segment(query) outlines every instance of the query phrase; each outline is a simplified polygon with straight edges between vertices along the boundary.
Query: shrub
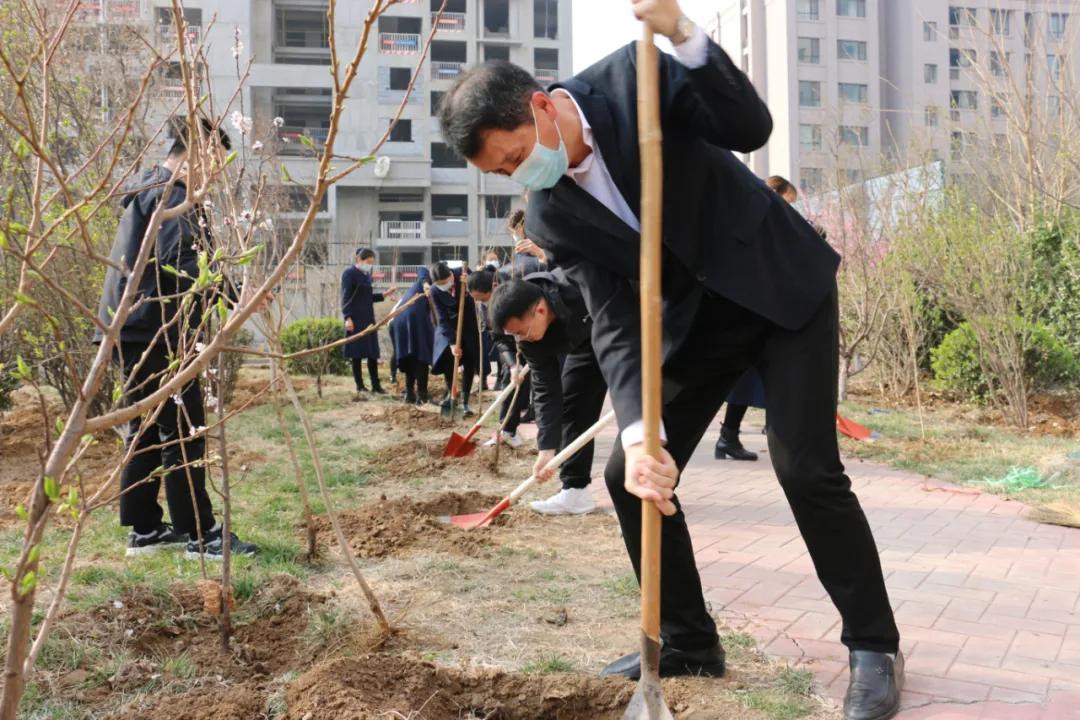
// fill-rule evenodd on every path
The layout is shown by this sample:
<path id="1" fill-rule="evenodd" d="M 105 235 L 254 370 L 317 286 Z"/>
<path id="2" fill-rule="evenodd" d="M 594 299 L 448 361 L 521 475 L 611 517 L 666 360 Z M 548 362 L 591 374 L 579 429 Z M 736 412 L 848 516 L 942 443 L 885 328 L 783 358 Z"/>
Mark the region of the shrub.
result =
<path id="1" fill-rule="evenodd" d="M 240 370 L 244 360 L 244 354 L 237 352 L 222 353 L 222 374 L 217 392 L 220 399 L 225 407 L 230 407 Z M 228 344 L 235 347 L 250 347 L 254 340 L 254 334 L 246 329 L 240 329 Z"/>
<path id="2" fill-rule="evenodd" d="M 308 318 L 292 322 L 284 328 L 281 334 L 282 350 L 287 354 L 321 346 L 346 336 L 343 321 L 333 318 Z M 291 373 L 315 375 L 318 395 L 322 395 L 322 376 L 326 374 L 339 375 L 349 374 L 349 366 L 339 347 L 329 350 L 289 360 L 286 368 Z"/>
<path id="3" fill-rule="evenodd" d="M 11 409 L 13 402 L 11 395 L 18 386 L 18 382 L 5 365 L 4 363 L 0 363 L 0 412 Z"/>
<path id="4" fill-rule="evenodd" d="M 942 389 L 957 392 L 972 399 L 987 400 L 1000 386 L 998 380 L 987 375 L 980 360 L 980 349 L 976 333 L 969 322 L 964 322 L 945 336 L 939 346 L 931 351 L 931 362 L 935 383 Z M 1024 357 L 1024 376 L 1032 390 L 1044 390 L 1064 385 L 1075 385 L 1080 379 L 1080 362 L 1068 347 L 1052 332 L 1042 325 L 1033 325 L 1023 328 L 1017 320 L 1018 332 L 1025 330 L 1028 336 Z"/>

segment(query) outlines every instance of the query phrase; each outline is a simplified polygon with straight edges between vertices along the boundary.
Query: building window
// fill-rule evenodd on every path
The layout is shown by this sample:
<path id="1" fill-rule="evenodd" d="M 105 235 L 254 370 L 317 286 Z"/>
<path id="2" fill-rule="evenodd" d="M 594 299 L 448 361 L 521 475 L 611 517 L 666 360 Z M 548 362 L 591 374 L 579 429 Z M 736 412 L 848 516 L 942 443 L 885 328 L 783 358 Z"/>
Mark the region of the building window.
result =
<path id="1" fill-rule="evenodd" d="M 515 196 L 511 195 L 487 195 L 483 197 L 485 213 L 485 217 L 490 220 L 500 220 L 507 219 L 510 214 L 513 200 Z"/>
<path id="2" fill-rule="evenodd" d="M 399 91 L 407 90 L 411 77 L 411 68 L 401 68 L 393 67 L 389 69 L 389 89 Z"/>
<path id="3" fill-rule="evenodd" d="M 430 95 L 431 113 L 433 117 L 438 115 L 439 110 L 439 106 L 445 93 L 444 91 L 431 91 Z"/>
<path id="4" fill-rule="evenodd" d="M 499 60 L 506 61 L 510 61 L 510 49 L 508 45 L 492 45 L 488 44 L 483 46 L 483 57 L 484 61 Z"/>
<path id="5" fill-rule="evenodd" d="M 822 134 L 820 125 L 804 124 L 800 124 L 799 128 L 800 150 L 803 152 L 809 152 L 820 151 L 822 148 Z"/>
<path id="6" fill-rule="evenodd" d="M 927 42 L 933 42 L 937 40 L 937 23 L 930 21 L 923 21 L 923 39 Z"/>
<path id="7" fill-rule="evenodd" d="M 977 60 L 977 55 L 976 51 L 969 49 L 950 48 L 950 78 L 954 80 L 959 79 L 961 69 L 969 68 L 975 64 Z"/>
<path id="8" fill-rule="evenodd" d="M 431 216 L 433 220 L 451 220 L 458 221 L 468 219 L 468 195 L 462 194 L 431 194 Z"/>
<path id="9" fill-rule="evenodd" d="M 798 18 L 804 21 L 818 21 L 820 18 L 819 0 L 798 0 L 797 6 Z"/>
<path id="10" fill-rule="evenodd" d="M 978 94 L 976 91 L 954 90 L 951 93 L 951 98 L 950 103 L 952 108 L 960 110 L 978 110 Z"/>
<path id="11" fill-rule="evenodd" d="M 855 146 L 867 146 L 869 143 L 869 130 L 867 126 L 852 126 L 842 125 L 839 127 L 838 138 L 840 144 Z"/>
<path id="12" fill-rule="evenodd" d="M 557 49 L 553 48 L 534 48 L 534 75 L 541 84 L 546 85 L 557 81 L 559 73 L 559 54 Z"/>
<path id="13" fill-rule="evenodd" d="M 1034 17 L 1032 12 L 1026 12 L 1024 16 L 1024 45 L 1029 48 L 1031 47 L 1034 39 Z"/>
<path id="14" fill-rule="evenodd" d="M 381 16 L 378 23 L 379 39 L 378 49 L 380 54 L 400 55 L 414 55 L 419 53 L 421 46 L 421 34 L 422 24 L 420 18 Z M 315 14 L 321 15 L 325 22 L 326 11 L 314 11 Z"/>
<path id="15" fill-rule="evenodd" d="M 804 37 L 798 37 L 798 62 L 806 64 L 820 64 L 820 41 L 818 38 Z"/>
<path id="16" fill-rule="evenodd" d="M 534 0 L 534 37 L 539 38 L 558 39 L 558 0 Z"/>
<path id="17" fill-rule="evenodd" d="M 991 17 L 991 22 L 994 33 L 999 36 L 1009 36 L 1011 31 L 1011 18 L 1012 12 L 1008 10 L 998 9 L 990 9 Z"/>
<path id="18" fill-rule="evenodd" d="M 843 17 L 853 17 L 866 18 L 866 0 L 837 0 L 837 15 Z"/>
<path id="19" fill-rule="evenodd" d="M 999 119 L 1003 117 L 1005 113 L 1004 108 L 996 99 L 991 99 L 990 109 L 991 119 Z"/>
<path id="20" fill-rule="evenodd" d="M 1005 77 L 1008 64 L 1008 55 L 1002 56 L 1002 54 L 996 51 L 991 51 L 990 56 L 990 66 L 992 74 L 996 77 Z"/>
<path id="21" fill-rule="evenodd" d="M 938 67 L 936 64 L 924 64 L 924 82 L 927 84 L 937 84 Z"/>
<path id="22" fill-rule="evenodd" d="M 398 120 L 391 130 L 388 140 L 390 142 L 412 142 L 412 120 L 403 118 Z"/>
<path id="23" fill-rule="evenodd" d="M 466 160 L 457 155 L 447 144 L 439 142 L 432 142 L 431 146 L 432 168 L 467 168 Z"/>
<path id="24" fill-rule="evenodd" d="M 1049 37 L 1053 40 L 1058 41 L 1063 40 L 1066 33 L 1067 21 L 1069 16 L 1068 13 L 1052 12 L 1048 16 L 1048 24 L 1047 28 Z"/>
<path id="25" fill-rule="evenodd" d="M 809 192 L 820 191 L 824 185 L 824 171 L 820 168 L 804 167 L 800 169 L 800 180 L 803 188 Z"/>
<path id="26" fill-rule="evenodd" d="M 925 107 L 924 118 L 924 123 L 926 127 L 935 128 L 939 126 L 939 115 L 938 108 L 935 106 Z"/>
<path id="27" fill-rule="evenodd" d="M 837 41 L 837 56 L 839 60 L 867 61 L 867 43 L 864 41 L 858 41 L 841 39 Z"/>
<path id="28" fill-rule="evenodd" d="M 839 98 L 842 103 L 863 104 L 868 104 L 868 85 L 856 83 L 839 83 Z"/>
<path id="29" fill-rule="evenodd" d="M 275 62 L 285 62 L 295 64 L 326 64 L 329 60 L 329 35 L 326 12 L 318 10 L 293 7 L 276 7 L 274 18 L 275 39 L 274 56 Z"/>
<path id="30" fill-rule="evenodd" d="M 948 12 L 950 26 L 955 27 L 963 26 L 970 27 L 975 27 L 977 19 L 976 8 L 950 6 Z"/>
<path id="31" fill-rule="evenodd" d="M 964 148 L 964 133 L 960 131 L 955 131 L 951 133 L 950 144 L 950 153 L 952 160 L 957 161 L 962 159 Z"/>
<path id="32" fill-rule="evenodd" d="M 852 185 L 861 182 L 863 179 L 863 172 L 858 169 L 846 169 L 844 172 L 844 176 L 847 184 Z"/>
<path id="33" fill-rule="evenodd" d="M 1047 97 L 1047 116 L 1050 118 L 1055 118 L 1059 115 L 1061 103 L 1060 100 L 1060 96 L 1052 95 Z"/>
<path id="34" fill-rule="evenodd" d="M 1047 65 L 1049 76 L 1053 82 L 1060 82 L 1063 64 L 1061 56 L 1054 54 L 1047 54 Z"/>
<path id="35" fill-rule="evenodd" d="M 803 107 L 821 107 L 821 81 L 799 81 L 799 104 Z"/>

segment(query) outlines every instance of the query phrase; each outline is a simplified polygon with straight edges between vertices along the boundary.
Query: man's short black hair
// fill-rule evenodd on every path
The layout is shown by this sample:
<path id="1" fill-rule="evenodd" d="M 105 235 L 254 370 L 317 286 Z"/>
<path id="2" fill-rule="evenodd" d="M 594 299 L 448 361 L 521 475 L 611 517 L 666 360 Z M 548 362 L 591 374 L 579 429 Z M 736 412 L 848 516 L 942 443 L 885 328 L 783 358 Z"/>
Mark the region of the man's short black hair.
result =
<path id="1" fill-rule="evenodd" d="M 376 257 L 376 253 L 372 249 L 368 248 L 359 248 L 356 253 L 356 257 L 360 260 L 365 260 L 372 259 Z"/>
<path id="2" fill-rule="evenodd" d="M 179 155 L 187 151 L 188 127 L 188 119 L 186 115 L 173 115 L 167 122 L 167 138 L 173 141 L 169 151 L 169 155 Z M 203 134 L 209 137 L 216 132 L 218 136 L 219 144 L 226 150 L 231 149 L 231 141 L 224 129 L 219 126 L 215 129 L 214 124 L 204 117 L 199 118 Z"/>
<path id="3" fill-rule="evenodd" d="M 480 270 L 469 275 L 468 282 L 468 291 L 473 292 L 491 293 L 494 286 L 494 272 L 490 270 Z"/>
<path id="4" fill-rule="evenodd" d="M 442 260 L 431 265 L 430 270 L 432 281 L 434 283 L 440 282 L 452 276 L 452 272 L 447 263 Z"/>
<path id="5" fill-rule="evenodd" d="M 543 296 L 542 290 L 535 284 L 519 279 L 498 285 L 488 304 L 493 326 L 500 331 L 511 318 L 523 318 L 528 312 Z"/>
<path id="6" fill-rule="evenodd" d="M 451 147 L 464 158 L 471 158 L 479 153 L 484 132 L 492 130 L 514 130 L 525 124 L 531 124 L 534 120 L 528 106 L 532 93 L 544 90 L 530 73 L 517 65 L 501 60 L 492 60 L 472 68 L 458 78 L 443 98 L 439 107 L 439 118 L 443 136 Z"/>

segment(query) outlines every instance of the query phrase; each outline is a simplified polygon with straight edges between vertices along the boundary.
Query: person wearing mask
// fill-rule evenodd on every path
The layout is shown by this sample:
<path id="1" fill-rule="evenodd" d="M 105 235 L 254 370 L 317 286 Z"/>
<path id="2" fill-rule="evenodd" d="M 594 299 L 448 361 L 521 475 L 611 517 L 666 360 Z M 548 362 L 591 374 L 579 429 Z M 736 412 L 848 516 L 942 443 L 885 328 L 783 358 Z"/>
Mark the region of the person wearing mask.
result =
<path id="1" fill-rule="evenodd" d="M 345 269 L 341 278 L 341 303 L 346 333 L 350 335 L 361 332 L 375 322 L 374 303 L 396 296 L 396 290 L 390 289 L 386 294 L 374 292 L 371 275 L 377 258 L 374 251 L 368 248 L 357 249 L 354 264 Z M 352 373 L 356 389 L 356 399 L 363 399 L 365 388 L 363 377 L 363 362 L 366 358 L 372 393 L 378 395 L 385 394 L 378 375 L 378 364 L 380 353 L 377 333 L 371 333 L 344 345 L 343 352 L 345 357 L 351 361 Z"/>
<path id="2" fill-rule="evenodd" d="M 474 413 L 469 405 L 469 399 L 479 359 L 479 344 L 477 320 L 474 302 L 466 293 L 464 300 L 464 316 L 462 328 L 461 346 L 457 345 L 458 312 L 460 293 L 465 291 L 461 280 L 466 268 L 453 269 L 445 262 L 438 262 L 430 268 L 432 283 L 429 292 L 437 319 L 431 368 L 433 372 L 445 377 L 447 395 L 440 405 L 444 411 L 451 409 L 452 399 L 454 357 L 458 357 L 462 374 L 460 385 L 461 393 L 459 402 L 464 417 L 472 417 Z"/>
<path id="3" fill-rule="evenodd" d="M 389 329 L 399 369 L 405 376 L 405 390 L 403 399 L 406 404 L 424 405 L 429 402 L 428 380 L 434 341 L 435 318 L 431 300 L 426 298 L 411 305 L 390 322 Z M 428 268 L 420 267 L 414 284 L 402 295 L 395 308 L 411 300 L 415 295 L 424 293 L 430 278 Z"/>
<path id="4" fill-rule="evenodd" d="M 497 387 L 504 388 L 514 380 L 517 370 L 517 344 L 513 337 L 495 328 L 492 323 L 489 304 L 495 287 L 510 280 L 509 275 L 503 270 L 494 271 L 488 268 L 470 275 L 468 281 L 469 294 L 481 309 L 481 317 L 485 333 L 491 335 L 493 350 L 497 354 L 500 373 Z M 528 407 L 531 389 L 531 380 L 526 376 L 522 382 L 520 390 L 506 399 L 501 406 L 499 417 L 501 426 L 505 422 L 501 435 L 486 442 L 484 446 L 494 446 L 499 439 L 514 448 L 520 447 L 523 443 L 517 434 L 523 412 Z"/>
<path id="5" fill-rule="evenodd" d="M 119 516 L 121 526 L 131 527 L 126 552 L 128 556 L 148 554 L 172 547 L 185 547 L 188 558 L 220 559 L 226 545 L 222 525 L 216 521 L 206 488 L 205 437 L 194 431 L 207 425 L 200 380 L 196 378 L 154 412 L 136 418 L 126 426 L 125 448 L 136 447 L 120 478 Z M 124 397 L 133 404 L 150 396 L 169 375 L 172 354 L 182 343 L 193 348 L 200 314 L 199 303 L 192 303 L 190 313 L 180 313 L 181 302 L 199 275 L 198 258 L 201 251 L 214 255 L 205 207 L 195 206 L 180 217 L 162 220 L 150 253 L 151 261 L 139 280 L 135 301 L 121 329 L 114 359 L 122 374 Z M 119 305 L 154 211 L 162 202 L 169 209 L 186 201 L 189 126 L 187 117 L 177 116 L 168 121 L 171 146 L 165 161 L 146 170 L 141 178 L 128 189 L 121 201 L 123 212 L 111 251 L 98 310 L 101 326 L 109 326 Z M 220 165 L 231 145 L 228 135 L 205 118 L 194 124 Z M 256 555 L 258 548 L 230 533 L 231 554 Z M 166 523 L 158 497 L 163 478 L 171 523 Z M 93 341 L 100 343 L 104 338 L 99 329 Z M 161 272 L 168 265 L 178 272 Z"/>
<path id="6" fill-rule="evenodd" d="M 844 706 L 845 720 L 882 720 L 898 713 L 904 671 L 898 632 L 873 534 L 841 462 L 835 428 L 838 368 L 837 254 L 811 226 L 734 155 L 763 147 L 772 131 L 772 117 L 747 76 L 672 0 L 632 0 L 634 14 L 672 41 L 675 56 L 658 53 L 659 111 L 662 131 L 664 220 L 661 270 L 664 338 L 662 450 L 654 457 L 645 452 L 642 408 L 640 258 L 641 167 L 639 163 L 636 48 L 632 42 L 573 77 L 543 89 L 528 70 L 504 61 L 490 61 L 462 73 L 443 97 L 438 115 L 445 142 L 481 171 L 508 175 L 530 190 L 525 234 L 540 246 L 580 290 L 592 322 L 592 340 L 621 430 L 604 474 L 631 562 L 639 571 L 642 503 L 651 501 L 661 513 L 661 674 L 722 675 L 726 660 L 704 597 L 687 523 L 675 492 L 680 475 L 734 383 L 750 367 L 758 367 L 768 394 L 768 453 L 819 577 L 842 617 L 841 641 L 849 648 L 850 679 Z M 605 673 L 640 677 L 640 657 L 635 652 L 608 665 Z"/>
<path id="7" fill-rule="evenodd" d="M 542 482 L 551 476 L 543 469 L 558 451 L 568 446 L 600 418 L 607 387 L 591 343 L 592 324 L 581 292 L 558 269 L 550 273 L 537 273 L 497 286 L 490 300 L 493 328 L 515 338 L 529 367 L 534 393 L 539 453 L 532 472 Z M 596 508 L 590 489 L 594 443 L 589 443 L 560 469 L 561 490 L 552 497 L 530 503 L 537 512 L 553 515 L 589 513 Z"/>

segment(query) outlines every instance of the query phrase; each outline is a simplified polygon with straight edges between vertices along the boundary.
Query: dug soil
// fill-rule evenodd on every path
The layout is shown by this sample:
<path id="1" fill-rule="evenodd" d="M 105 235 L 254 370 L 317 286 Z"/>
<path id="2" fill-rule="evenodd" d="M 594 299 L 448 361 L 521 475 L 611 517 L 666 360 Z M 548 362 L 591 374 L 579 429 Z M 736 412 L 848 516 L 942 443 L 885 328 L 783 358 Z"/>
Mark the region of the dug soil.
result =
<path id="1" fill-rule="evenodd" d="M 443 453 L 451 436 L 451 428 L 446 427 L 446 439 L 434 443 L 418 438 L 411 431 L 406 434 L 412 439 L 381 448 L 364 461 L 363 467 L 376 481 L 409 478 L 453 475 L 468 477 L 478 474 L 499 475 L 500 468 L 495 466 L 495 453 L 493 447 L 482 447 L 482 443 L 489 437 L 490 433 L 478 433 L 475 449 L 468 456 L 444 458 Z M 504 445 L 500 450 L 500 465 L 503 469 L 516 460 L 524 460 L 535 456 L 535 450 L 525 446 L 515 449 Z"/>
<path id="2" fill-rule="evenodd" d="M 339 513 L 337 517 L 343 531 L 357 555 L 364 558 L 378 558 L 424 552 L 445 552 L 474 556 L 482 554 L 492 545 L 489 529 L 464 530 L 440 521 L 440 516 L 445 516 L 486 511 L 502 498 L 470 491 L 444 493 L 430 500 L 422 501 L 407 496 L 394 499 L 383 498 L 379 501 L 356 510 Z M 334 544 L 332 527 L 326 516 L 316 516 L 313 520 L 324 544 Z"/>

